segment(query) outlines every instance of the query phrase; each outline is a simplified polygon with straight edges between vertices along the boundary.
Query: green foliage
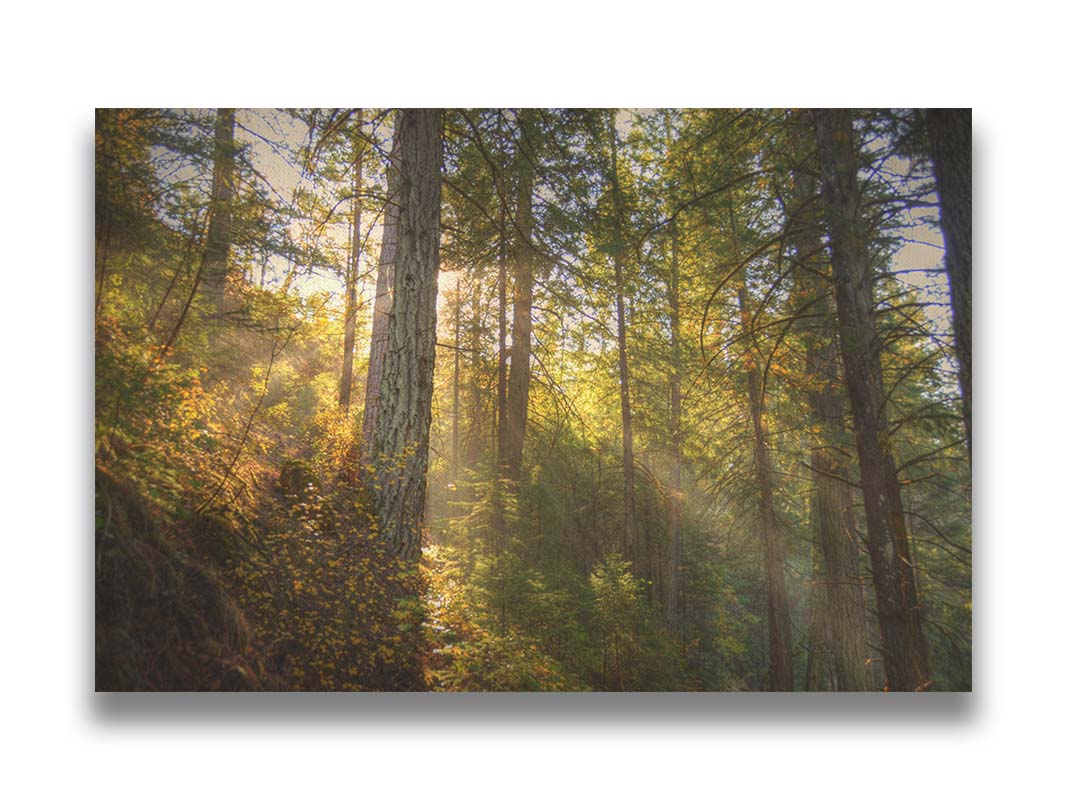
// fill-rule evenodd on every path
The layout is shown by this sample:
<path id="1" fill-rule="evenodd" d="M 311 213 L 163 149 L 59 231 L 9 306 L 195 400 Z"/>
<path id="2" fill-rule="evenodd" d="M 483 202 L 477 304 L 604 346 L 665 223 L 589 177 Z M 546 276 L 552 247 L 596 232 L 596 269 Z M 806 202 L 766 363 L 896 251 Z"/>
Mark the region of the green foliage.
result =
<path id="1" fill-rule="evenodd" d="M 443 688 L 472 688 L 477 665 L 492 673 L 493 686 L 518 686 L 541 675 L 540 689 L 570 688 L 580 684 L 607 690 L 681 689 L 683 668 L 681 645 L 663 631 L 629 569 L 613 554 L 584 578 L 567 559 L 554 559 L 548 554 L 561 552 L 538 539 L 537 528 L 547 499 L 545 490 L 529 487 L 520 490 L 506 481 L 492 480 L 463 487 L 474 494 L 466 516 L 455 519 L 444 533 L 451 545 L 433 547 L 429 562 L 433 571 L 440 574 L 434 604 L 439 634 L 451 632 L 433 654 L 435 681 Z M 530 667 L 527 659 L 535 656 L 536 667 Z"/>
<path id="2" fill-rule="evenodd" d="M 631 565 L 624 563 L 617 554 L 611 554 L 595 565 L 589 579 L 593 596 L 593 625 L 600 643 L 601 669 L 601 683 L 604 688 L 617 691 L 678 689 L 682 670 L 680 653 L 675 645 L 654 623 L 646 603 L 640 595 L 641 589 L 631 572 Z"/>
<path id="3" fill-rule="evenodd" d="M 465 575 L 452 550 L 440 547 L 432 547 L 427 550 L 423 568 L 428 584 L 425 600 L 428 610 L 428 618 L 424 625 L 429 652 L 426 661 L 429 687 L 450 691 L 566 691 L 586 688 L 559 660 L 545 650 L 542 642 L 513 623 L 503 622 L 485 602 L 486 593 Z M 530 587 L 530 593 L 537 594 L 536 587 Z"/>
<path id="4" fill-rule="evenodd" d="M 204 462 L 221 448 L 220 433 L 214 412 L 215 400 L 203 389 L 201 369 L 158 360 L 160 350 L 129 335 L 114 318 L 102 317 L 97 320 L 96 358 L 96 441 L 98 462 L 106 464 L 121 464 L 123 472 L 146 494 L 172 511 L 177 507 L 184 492 L 203 490 L 211 476 Z"/>
<path id="5" fill-rule="evenodd" d="M 277 494 L 260 508 L 255 547 L 226 575 L 254 627 L 272 667 L 289 690 L 343 690 L 421 688 L 412 633 L 417 630 L 417 618 L 397 612 L 400 600 L 419 592 L 414 576 L 399 569 L 376 534 L 377 524 L 364 499 L 354 492 L 336 488 L 332 497 L 322 495 L 315 475 L 303 463 L 291 462 L 284 467 Z"/>

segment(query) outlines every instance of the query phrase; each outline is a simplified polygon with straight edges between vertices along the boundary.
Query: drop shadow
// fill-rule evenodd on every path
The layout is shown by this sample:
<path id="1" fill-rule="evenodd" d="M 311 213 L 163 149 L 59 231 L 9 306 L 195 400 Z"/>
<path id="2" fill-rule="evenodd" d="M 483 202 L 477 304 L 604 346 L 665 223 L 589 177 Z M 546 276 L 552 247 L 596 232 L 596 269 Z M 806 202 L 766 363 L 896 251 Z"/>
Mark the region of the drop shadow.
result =
<path id="1" fill-rule="evenodd" d="M 962 727 L 977 723 L 981 713 L 973 693 L 895 695 L 879 693 L 857 694 L 801 694 L 779 695 L 749 693 L 723 694 L 674 693 L 646 694 L 575 693 L 571 694 L 298 694 L 96 693 L 89 702 L 90 723 L 108 727 L 142 727 L 279 725 L 289 727 L 301 725 L 390 728 L 418 726 L 457 728 L 476 727 L 489 723 L 524 729 L 566 726 L 599 727 L 608 724 L 755 727 L 771 724 L 778 726 L 837 727 L 844 723 L 870 729 L 913 726 Z"/>

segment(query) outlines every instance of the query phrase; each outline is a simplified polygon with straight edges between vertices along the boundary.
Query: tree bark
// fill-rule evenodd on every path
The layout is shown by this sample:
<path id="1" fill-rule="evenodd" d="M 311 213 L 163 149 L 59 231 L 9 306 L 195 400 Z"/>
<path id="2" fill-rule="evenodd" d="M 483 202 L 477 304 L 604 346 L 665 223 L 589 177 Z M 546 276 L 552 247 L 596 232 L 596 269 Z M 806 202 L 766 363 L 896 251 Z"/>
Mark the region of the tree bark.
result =
<path id="1" fill-rule="evenodd" d="M 480 275 L 474 275 L 472 280 L 473 288 L 471 296 L 470 345 L 471 356 L 467 382 L 470 405 L 468 420 L 466 455 L 465 459 L 467 464 L 473 466 L 480 464 L 484 455 L 485 441 L 484 434 L 485 428 L 491 428 L 491 422 L 486 424 L 486 396 L 483 385 L 483 367 L 481 359 L 482 335 L 484 323 L 482 290 L 483 282 Z"/>
<path id="2" fill-rule="evenodd" d="M 419 558 L 425 502 L 436 340 L 436 307 L 439 261 L 442 170 L 442 111 L 428 109 L 405 111 L 400 123 L 401 156 L 394 295 L 375 434 L 374 480 L 377 493 L 380 532 L 400 559 L 411 561 Z"/>
<path id="3" fill-rule="evenodd" d="M 867 238 L 862 218 L 851 114 L 846 110 L 817 110 L 814 115 L 830 238 L 832 272 L 836 298 L 841 349 L 859 456 L 867 529 L 867 546 L 870 555 L 882 643 L 882 654 L 889 691 L 926 690 L 931 683 L 927 647 L 923 632 L 895 461 L 891 452 Z"/>
<path id="4" fill-rule="evenodd" d="M 98 313 L 104 296 L 105 283 L 110 247 L 112 220 L 112 205 L 115 201 L 115 187 L 111 176 L 115 170 L 113 150 L 114 131 L 117 114 L 116 110 L 99 108 L 95 112 L 95 275 L 96 294 L 94 308 Z"/>
<path id="5" fill-rule="evenodd" d="M 347 413 L 351 403 L 355 338 L 357 323 L 357 294 L 362 242 L 361 235 L 361 221 L 362 203 L 361 199 L 362 177 L 363 144 L 360 140 L 353 164 L 354 175 L 352 185 L 353 196 L 352 203 L 351 240 L 350 257 L 346 284 L 345 321 L 343 347 L 343 358 L 339 394 L 339 404 Z M 357 136 L 361 134 L 363 116 L 362 109 L 358 109 L 356 116 Z"/>
<path id="6" fill-rule="evenodd" d="M 847 470 L 836 444 L 844 438 L 844 400 L 835 387 L 838 354 L 831 338 L 809 341 L 806 354 L 808 378 L 814 385 L 809 394 L 813 431 L 811 454 L 813 481 L 811 520 L 818 551 L 828 612 L 827 617 L 834 688 L 839 691 L 863 691 L 869 688 L 866 679 L 866 639 L 864 631 L 864 598 L 860 575 L 858 534 L 850 508 L 852 499 L 847 480 Z"/>
<path id="7" fill-rule="evenodd" d="M 670 329 L 669 428 L 670 467 L 669 480 L 670 509 L 668 521 L 668 566 L 666 576 L 666 614 L 669 628 L 674 631 L 680 630 L 681 561 L 683 548 L 682 535 L 682 506 L 681 475 L 682 471 L 681 394 L 681 371 L 680 288 L 678 258 L 678 238 L 676 226 L 672 225 L 671 258 L 668 285 L 669 320 Z"/>
<path id="8" fill-rule="evenodd" d="M 518 187 L 515 224 L 516 228 L 512 262 L 514 290 L 510 364 L 507 391 L 507 410 L 503 454 L 505 476 L 517 482 L 522 474 L 522 463 L 528 414 L 531 354 L 534 253 L 531 240 L 533 227 L 532 202 L 534 165 L 532 161 L 533 143 L 526 139 L 524 153 L 521 146 L 517 161 Z"/>
<path id="9" fill-rule="evenodd" d="M 829 619 L 830 613 L 825 571 L 820 551 L 817 546 L 813 550 L 810 601 L 810 620 L 808 630 L 808 642 L 804 686 L 805 691 L 812 692 L 833 691 L 835 687 L 833 666 L 831 658 L 833 649 L 831 636 L 829 630 Z"/>
<path id="10" fill-rule="evenodd" d="M 361 462 L 364 467 L 373 463 L 375 452 L 374 447 L 384 362 L 388 341 L 393 299 L 394 269 L 396 260 L 399 216 L 399 166 L 402 155 L 400 136 L 402 112 L 398 110 L 394 122 L 393 144 L 387 169 L 387 185 L 383 229 L 378 262 L 372 324 L 368 369 L 366 381 L 364 413 L 362 428 Z"/>
<path id="11" fill-rule="evenodd" d="M 508 278 L 507 263 L 507 239 L 506 210 L 502 195 L 499 224 L 500 238 L 498 256 L 498 275 L 497 282 L 498 320 L 497 333 L 498 343 L 497 366 L 497 452 L 498 472 L 503 476 L 506 459 L 506 445 L 508 410 L 507 398 L 508 382 L 507 311 Z"/>
<path id="12" fill-rule="evenodd" d="M 945 258 L 950 290 L 965 427 L 969 453 L 972 449 L 971 415 L 972 383 L 971 339 L 972 207 L 972 114 L 970 109 L 929 109 L 926 115 L 931 154 L 940 203 L 941 220 L 945 249 Z"/>
<path id="13" fill-rule="evenodd" d="M 501 482 L 507 475 L 508 387 L 507 307 L 508 293 L 508 272 L 507 263 L 508 251 L 507 196 L 502 179 L 498 178 L 497 191 L 500 203 L 498 226 L 499 233 L 497 275 L 497 337 L 498 343 L 496 381 L 496 431 L 494 475 L 497 482 L 492 487 L 492 498 L 490 520 L 491 550 L 494 555 L 499 555 L 502 547 L 507 526 L 504 489 Z M 498 112 L 498 136 L 502 130 L 502 112 Z"/>
<path id="14" fill-rule="evenodd" d="M 618 173 L 617 134 L 613 112 L 608 117 L 608 134 L 610 143 L 611 169 L 609 177 L 611 186 L 613 215 L 612 252 L 616 314 L 623 452 L 624 501 L 623 506 L 623 559 L 633 562 L 635 575 L 647 576 L 648 570 L 639 568 L 637 561 L 635 466 L 633 447 L 632 419 L 630 399 L 630 381 L 628 359 L 625 293 L 626 287 L 626 246 L 624 238 L 624 213 L 622 193 Z"/>
<path id="15" fill-rule="evenodd" d="M 816 190 L 814 178 L 801 169 L 793 169 L 794 192 L 788 211 L 788 237 L 794 248 L 795 284 L 803 315 L 812 319 L 804 328 L 807 394 L 810 416 L 812 485 L 811 524 L 817 550 L 815 560 L 818 571 L 813 577 L 813 599 L 818 601 L 813 630 L 819 637 L 826 657 L 815 659 L 816 664 L 829 670 L 828 682 L 816 676 L 818 684 L 842 691 L 861 691 L 871 688 L 866 678 L 866 644 L 863 591 L 859 563 L 859 539 L 851 509 L 852 496 L 847 480 L 848 470 L 841 450 L 845 442 L 844 398 L 839 375 L 840 353 L 834 338 L 834 318 L 830 300 L 832 286 L 819 269 L 826 266 L 822 256 L 823 248 L 815 214 Z M 810 128 L 805 128 L 794 140 L 794 157 L 798 162 L 814 152 Z"/>
<path id="16" fill-rule="evenodd" d="M 460 410 L 461 342 L 460 335 L 461 331 L 462 299 L 460 283 L 458 279 L 455 286 L 454 321 L 454 350 L 452 408 L 452 419 L 451 490 L 455 492 L 459 479 L 460 451 Z"/>
<path id="17" fill-rule="evenodd" d="M 759 529 L 763 553 L 768 605 L 768 628 L 770 663 L 770 691 L 792 691 L 794 687 L 792 660 L 792 636 L 788 597 L 786 592 L 783 562 L 780 547 L 780 537 L 774 506 L 771 458 L 763 418 L 764 397 L 762 371 L 751 342 L 752 354 L 746 358 L 749 362 L 746 373 L 750 416 L 753 422 L 755 471 L 758 491 Z M 750 334 L 747 289 L 743 283 L 737 291 L 743 330 Z"/>
<path id="18" fill-rule="evenodd" d="M 203 269 L 203 284 L 206 298 L 218 313 L 225 312 L 225 298 L 229 258 L 232 242 L 232 212 L 234 188 L 235 154 L 234 136 L 235 124 L 235 110 L 231 108 L 217 109 L 214 138 L 214 156 L 210 210 L 211 216 L 202 263 Z"/>

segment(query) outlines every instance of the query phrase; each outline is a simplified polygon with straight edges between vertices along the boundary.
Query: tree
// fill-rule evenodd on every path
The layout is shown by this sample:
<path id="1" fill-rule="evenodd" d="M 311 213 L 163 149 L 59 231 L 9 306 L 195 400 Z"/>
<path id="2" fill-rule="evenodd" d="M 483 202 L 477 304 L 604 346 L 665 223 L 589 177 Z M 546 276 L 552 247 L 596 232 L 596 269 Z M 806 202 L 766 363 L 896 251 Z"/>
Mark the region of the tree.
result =
<path id="1" fill-rule="evenodd" d="M 965 428 L 969 451 L 972 445 L 971 421 L 972 371 L 971 351 L 972 193 L 971 109 L 927 109 L 927 130 L 940 204 L 942 229 L 945 247 L 945 260 L 950 288 Z"/>
<path id="2" fill-rule="evenodd" d="M 930 685 L 930 671 L 895 459 L 891 451 L 881 361 L 881 349 L 875 313 L 867 235 L 863 218 L 851 114 L 846 110 L 817 110 L 814 116 L 830 242 L 832 271 L 839 324 L 839 336 L 859 455 L 867 531 L 867 548 L 870 553 L 887 685 L 891 691 L 926 690 Z"/>
<path id="3" fill-rule="evenodd" d="M 442 170 L 442 114 L 440 110 L 407 110 L 402 116 L 399 129 L 401 156 L 399 172 L 397 240 L 393 301 L 375 432 L 374 483 L 376 488 L 380 531 L 394 552 L 406 561 L 419 558 L 425 502 L 436 340 L 436 308 L 439 261 Z"/>
<path id="4" fill-rule="evenodd" d="M 618 135 L 614 110 L 607 115 L 607 133 L 610 150 L 610 169 L 607 177 L 610 195 L 610 253 L 614 278 L 616 336 L 623 445 L 623 470 L 624 488 L 623 511 L 623 559 L 636 561 L 637 555 L 635 468 L 629 368 L 627 341 L 626 298 L 627 292 L 627 249 L 624 199 L 620 181 L 618 157 Z M 646 568 L 651 568 L 651 559 L 646 560 Z"/>
<path id="5" fill-rule="evenodd" d="M 770 661 L 769 690 L 774 691 L 792 691 L 794 684 L 792 665 L 792 636 L 788 596 L 786 590 L 779 527 L 774 508 L 773 470 L 764 419 L 765 389 L 762 369 L 754 342 L 746 355 L 746 378 L 749 407 L 754 435 L 754 463 L 758 497 L 758 517 L 759 537 L 762 545 L 767 598 L 767 614 Z M 738 293 L 738 305 L 744 334 L 751 336 L 751 321 L 747 288 L 742 280 Z"/>
<path id="6" fill-rule="evenodd" d="M 347 412 L 351 403 L 353 360 L 356 330 L 360 260 L 362 248 L 362 235 L 361 231 L 363 160 L 364 143 L 361 139 L 363 115 L 362 109 L 358 109 L 356 113 L 354 154 L 353 161 L 351 229 L 350 238 L 350 253 L 345 285 L 345 319 L 342 368 L 339 391 L 339 404 Z"/>
<path id="7" fill-rule="evenodd" d="M 403 116 L 400 110 L 395 113 L 393 143 L 386 172 L 387 182 L 383 230 L 379 254 L 375 291 L 362 430 L 361 462 L 365 466 L 373 463 L 376 454 L 375 441 L 385 355 L 387 350 L 392 316 L 394 274 L 397 251 L 400 209 L 399 196 L 401 178 L 399 171 L 402 158 L 400 131 Z"/>
<path id="8" fill-rule="evenodd" d="M 859 562 L 859 535 L 851 508 L 852 501 L 846 457 L 845 399 L 840 380 L 840 353 L 835 335 L 831 282 L 825 273 L 827 265 L 817 216 L 819 200 L 812 168 L 816 156 L 811 128 L 801 117 L 789 119 L 792 190 L 786 209 L 786 236 L 792 246 L 797 314 L 803 318 L 804 380 L 810 416 L 811 526 L 817 548 L 812 582 L 816 599 L 812 628 L 816 635 L 825 630 L 824 642 L 809 642 L 809 664 L 826 663 L 828 675 L 822 676 L 809 668 L 810 679 L 841 691 L 861 691 L 867 688 L 864 597 Z M 817 647 L 829 652 L 826 659 L 815 657 Z"/>
<path id="9" fill-rule="evenodd" d="M 502 453 L 505 475 L 513 481 L 518 481 L 522 473 L 522 463 L 529 404 L 533 292 L 535 249 L 533 243 L 533 198 L 536 163 L 536 143 L 533 139 L 533 118 L 529 112 L 520 112 L 517 119 L 521 130 L 516 158 L 517 192 L 512 268 L 514 289 L 510 359 L 506 397 L 507 411 L 503 418 L 504 425 Z"/>
<path id="10" fill-rule="evenodd" d="M 683 553 L 682 530 L 682 415 L 681 376 L 682 366 L 681 343 L 679 248 L 677 225 L 671 224 L 670 267 L 667 287 L 669 310 L 670 360 L 669 389 L 669 440 L 670 462 L 669 482 L 670 502 L 668 529 L 668 564 L 666 578 L 666 613 L 669 626 L 674 630 L 679 630 L 681 623 L 681 597 L 682 579 L 681 568 Z"/>
<path id="11" fill-rule="evenodd" d="M 235 110 L 231 108 L 219 108 L 216 117 L 214 139 L 214 161 L 209 225 L 202 266 L 202 280 L 206 297 L 218 313 L 225 311 L 225 299 L 232 235 L 235 159 L 234 131 L 235 127 Z"/>

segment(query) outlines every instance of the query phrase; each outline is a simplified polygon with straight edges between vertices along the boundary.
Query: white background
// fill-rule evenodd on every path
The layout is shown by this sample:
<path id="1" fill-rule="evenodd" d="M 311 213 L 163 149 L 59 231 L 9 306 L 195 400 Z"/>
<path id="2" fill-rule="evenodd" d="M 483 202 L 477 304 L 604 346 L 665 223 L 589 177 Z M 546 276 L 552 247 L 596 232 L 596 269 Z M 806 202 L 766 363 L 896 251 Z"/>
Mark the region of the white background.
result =
<path id="1" fill-rule="evenodd" d="M 540 796 L 830 797 L 1045 796 L 1056 791 L 1063 736 L 1065 525 L 1057 508 L 1064 493 L 1061 331 L 1064 319 L 1062 27 L 1040 3 L 1023 1 L 989 11 L 964 3 L 763 2 L 734 5 L 617 2 L 294 4 L 200 2 L 9 6 L 4 21 L 2 154 L 3 422 L 0 576 L 3 786 L 8 797 Z M 92 109 L 96 106 L 405 106 L 416 105 L 757 106 L 973 106 L 975 139 L 975 693 L 968 697 L 348 697 L 214 697 L 98 698 L 92 694 Z"/>

